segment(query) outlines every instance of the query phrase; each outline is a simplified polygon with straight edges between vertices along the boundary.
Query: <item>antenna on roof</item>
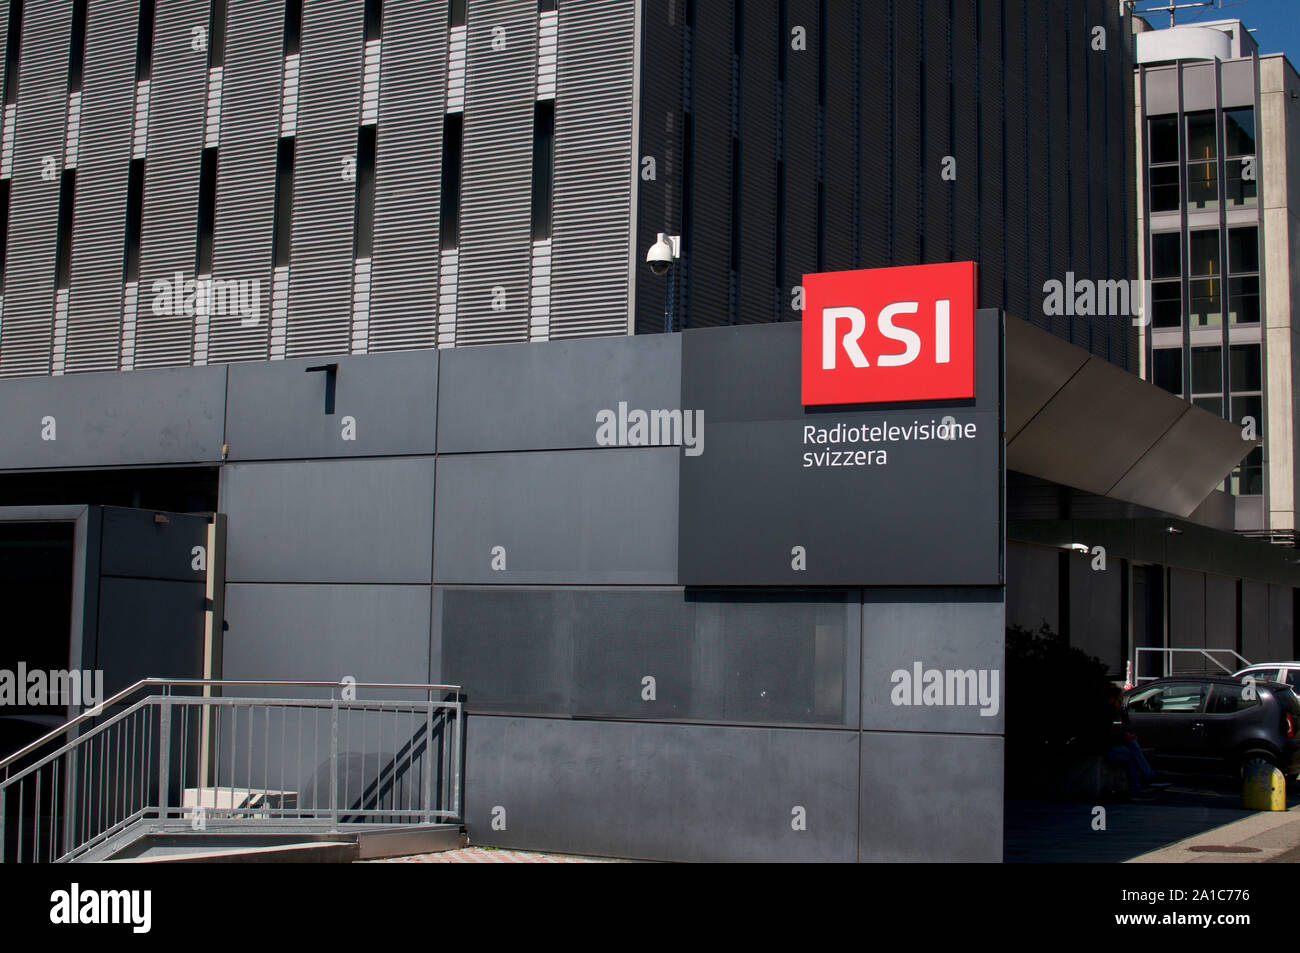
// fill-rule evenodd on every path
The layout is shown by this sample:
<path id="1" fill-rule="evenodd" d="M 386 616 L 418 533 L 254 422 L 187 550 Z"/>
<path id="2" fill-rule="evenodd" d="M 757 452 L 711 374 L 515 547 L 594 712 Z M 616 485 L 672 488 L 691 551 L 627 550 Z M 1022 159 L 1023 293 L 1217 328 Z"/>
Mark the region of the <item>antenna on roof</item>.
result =
<path id="1" fill-rule="evenodd" d="M 1177 11 L 1182 9 L 1215 7 L 1221 9 L 1223 5 L 1221 0 L 1191 0 L 1187 2 L 1180 3 L 1175 0 L 1168 0 L 1160 5 L 1148 7 L 1140 10 L 1136 8 L 1136 4 L 1145 0 L 1127 0 L 1130 4 L 1132 12 L 1144 15 L 1154 13 L 1168 13 L 1170 27 L 1176 26 L 1176 19 Z"/>

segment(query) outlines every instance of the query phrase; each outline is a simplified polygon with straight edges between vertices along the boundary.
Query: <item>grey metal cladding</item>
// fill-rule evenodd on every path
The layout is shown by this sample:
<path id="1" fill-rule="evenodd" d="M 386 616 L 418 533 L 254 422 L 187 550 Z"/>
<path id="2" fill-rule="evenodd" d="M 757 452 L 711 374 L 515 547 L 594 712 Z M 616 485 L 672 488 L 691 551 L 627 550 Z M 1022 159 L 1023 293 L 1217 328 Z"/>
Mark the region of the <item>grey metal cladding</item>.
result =
<path id="1" fill-rule="evenodd" d="M 796 320 L 800 315 L 791 309 L 791 289 L 802 282 L 802 274 L 817 271 L 818 220 L 817 215 L 817 130 L 819 125 L 817 96 L 819 64 L 825 38 L 818 34 L 818 4 L 813 0 L 794 0 L 789 6 L 785 34 L 777 27 L 777 40 L 786 51 L 786 81 L 783 110 L 781 147 L 784 164 L 784 269 L 774 280 L 779 288 L 777 319 Z M 852 132 L 856 125 L 851 112 L 837 114 L 837 126 L 848 129 L 847 141 L 841 140 L 826 148 L 852 148 Z M 792 50 L 790 32 L 796 25 L 806 29 L 806 50 Z M 850 72 L 837 78 L 838 83 L 853 88 L 854 74 Z M 837 14 L 852 24 L 854 17 L 852 10 Z M 851 229 L 840 240 L 852 246 Z M 852 216 L 851 196 L 846 215 Z"/>
<path id="2" fill-rule="evenodd" d="M 207 27 L 211 8 L 208 0 L 170 0 L 159 5 L 155 19 L 145 165 L 135 357 L 135 367 L 189 365 L 193 355 L 193 315 L 153 313 L 153 282 L 180 274 L 187 280 L 195 278 L 200 167 L 203 145 L 207 79 L 207 53 L 192 49 L 194 27 Z"/>
<path id="3" fill-rule="evenodd" d="M 1045 77 L 1052 67 L 1046 60 L 1048 20 L 1033 8 L 1026 19 L 1026 104 L 1027 112 L 1026 131 L 1028 139 L 1024 157 L 1028 169 L 1026 197 L 1028 202 L 1029 220 L 1026 236 L 1028 257 L 1023 270 L 1027 279 L 1027 308 L 1041 317 L 1045 325 L 1050 321 L 1042 314 L 1041 299 L 1042 289 L 1049 276 L 1051 242 L 1050 223 L 1055 211 L 1049 204 L 1050 191 L 1055 172 L 1049 161 L 1049 102 L 1046 95 L 1048 87 Z"/>
<path id="4" fill-rule="evenodd" d="M 221 458 L 226 381 L 224 368 L 171 368 L 135 371 L 131 373 L 110 372 L 38 378 L 25 381 L 0 382 L 0 405 L 20 425 L 0 431 L 0 469 L 39 469 L 65 467 L 141 466 L 170 463 L 218 462 Z M 56 440 L 43 440 L 44 418 L 54 418 Z"/>
<path id="5" fill-rule="evenodd" d="M 952 154 L 950 140 L 949 79 L 951 67 L 949 51 L 952 23 L 946 8 L 932 4 L 922 5 L 921 15 L 922 75 L 924 106 L 920 171 L 924 215 L 921 224 L 924 263 L 950 261 L 952 183 L 941 176 L 943 158 Z"/>
<path id="6" fill-rule="evenodd" d="M 855 42 L 859 80 L 855 107 L 860 130 L 857 145 L 853 152 L 828 152 L 827 224 L 843 228 L 837 206 L 837 182 L 856 176 L 859 199 L 858 225 L 861 235 L 857 259 L 845 267 L 838 258 L 829 257 L 827 268 L 858 267 L 884 267 L 892 264 L 892 237 L 895 226 L 891 209 L 892 195 L 891 180 L 893 164 L 892 98 L 889 85 L 892 81 L 892 44 L 887 6 L 883 4 L 859 5 L 860 33 L 858 37 L 845 30 L 834 30 L 828 40 L 828 50 L 832 55 L 828 68 L 828 109 L 836 110 L 834 97 L 840 87 L 834 76 L 847 60 L 852 63 Z M 828 234 L 828 248 L 835 248 Z"/>
<path id="7" fill-rule="evenodd" d="M 283 31 L 283 3 L 266 4 L 263 0 L 228 0 L 226 46 L 224 59 L 213 246 L 213 274 L 228 280 L 262 280 L 262 313 L 257 324 L 246 327 L 238 320 L 215 320 L 210 323 L 209 363 L 267 359 L 269 352 L 269 291 L 271 287 L 277 143 L 280 129 Z"/>
<path id="8" fill-rule="evenodd" d="M 1002 104 L 1004 93 L 1004 81 L 999 44 L 987 39 L 1001 36 L 1002 24 L 998 10 L 993 4 L 983 3 L 979 9 L 981 38 L 985 40 L 979 48 L 980 66 L 981 124 L 979 200 L 983 227 L 980 238 L 980 303 L 986 306 L 998 305 L 1003 299 L 1003 285 L 1006 270 L 1003 237 L 1005 233 L 1005 218 L 1003 212 L 1003 141 Z"/>
<path id="9" fill-rule="evenodd" d="M 47 3 L 24 4 L 16 126 L 5 266 L 4 300 L 0 328 L 0 377 L 48 374 L 51 368 L 53 335 L 55 255 L 60 180 L 42 178 L 43 159 L 51 156 L 62 169 L 67 103 L 68 48 L 73 0 L 53 0 Z"/>
<path id="10" fill-rule="evenodd" d="M 428 584 L 431 580 L 434 457 L 235 464 L 222 468 L 221 507 L 228 517 L 227 579 L 233 582 L 374 583 Z"/>
<path id="11" fill-rule="evenodd" d="M 682 861 L 855 861 L 858 819 L 858 734 L 848 731 L 607 722 L 546 718 L 512 718 L 480 715 L 467 735 L 466 825 L 473 842 L 512 847 Z M 792 805 L 805 806 L 809 818 L 822 819 L 797 832 L 790 824 Z M 492 830 L 494 805 L 509 806 L 507 830 Z"/>
<path id="12" fill-rule="evenodd" d="M 981 221 L 979 216 L 980 192 L 980 157 L 979 150 L 981 94 L 978 64 L 979 50 L 979 6 L 976 0 L 955 0 L 953 30 L 953 121 L 955 133 L 955 157 L 957 161 L 957 179 L 947 184 L 952 188 L 954 223 L 954 260 L 980 262 Z"/>
<path id="13" fill-rule="evenodd" d="M 299 679 L 336 681 L 349 674 L 359 681 L 422 682 L 428 669 L 430 593 L 429 586 L 353 585 L 348 586 L 251 584 L 230 583 L 226 590 L 226 615 L 229 627 L 224 637 L 223 676 L 229 679 Z"/>
<path id="14" fill-rule="evenodd" d="M 530 294 L 532 149 L 537 59 L 538 12 L 536 4 L 514 0 L 477 0 L 469 6 L 467 21 L 467 67 L 464 129 L 461 225 L 457 295 L 456 345 L 528 340 Z"/>
<path id="15" fill-rule="evenodd" d="M 998 863 L 1003 860 L 1004 788 L 1004 740 L 1001 736 L 902 732 L 864 732 L 861 737 L 861 762 L 859 859 L 864 862 L 939 862 Z M 919 772 L 927 777 L 927 802 L 922 805 L 915 796 L 914 779 Z"/>
<path id="16" fill-rule="evenodd" d="M 666 279 L 652 275 L 643 258 L 660 232 L 675 234 L 686 227 L 682 214 L 687 178 L 682 144 L 689 98 L 697 85 L 689 71 L 689 29 L 669 5 L 645 5 L 641 19 L 640 92 L 637 138 L 637 229 L 634 263 L 637 333 L 659 332 L 664 324 Z M 694 286 L 695 248 L 687 249 L 680 263 L 674 304 L 679 323 L 690 319 L 691 290 Z M 641 177 L 642 161 L 652 158 L 655 164 L 654 178 Z M 698 148 L 693 173 L 699 176 L 702 164 Z M 683 235 L 684 242 L 691 243 L 691 236 Z"/>
<path id="17" fill-rule="evenodd" d="M 693 121 L 695 150 L 692 197 L 694 247 L 685 251 L 689 256 L 689 299 L 684 326 L 693 328 L 728 324 L 730 320 L 730 253 L 732 40 L 725 13 L 710 24 L 693 32 Z M 706 8 L 717 14 L 715 5 Z"/>
<path id="18" fill-rule="evenodd" d="M 206 570 L 195 569 L 193 547 L 207 545 L 208 518 L 201 516 L 172 513 L 165 514 L 167 522 L 161 523 L 155 519 L 155 511 L 109 506 L 103 508 L 102 537 L 102 552 L 99 565 L 100 574 L 108 576 L 130 576 L 203 583 L 206 576 Z"/>
<path id="19" fill-rule="evenodd" d="M 1029 204 L 1027 198 L 1029 170 L 1025 147 L 1027 141 L 1025 20 L 1027 0 L 1007 0 L 1004 26 L 1006 56 L 1004 74 L 1007 155 L 1005 209 L 1002 226 L 1006 256 L 1004 264 L 1007 292 L 1003 308 L 1043 327 L 1045 322 L 1041 310 L 1029 308 L 1029 286 L 1025 271 L 1028 261 Z"/>
<path id="20" fill-rule="evenodd" d="M 1004 726 L 1004 701 L 1005 609 L 1002 589 L 921 589 L 893 590 L 868 588 L 863 607 L 862 691 L 861 726 L 864 730 L 1002 734 Z M 924 684 L 924 672 L 933 670 L 958 673 L 951 681 L 952 694 L 944 696 L 945 705 L 923 705 L 915 690 Z M 909 692 L 906 700 L 895 694 L 905 689 Z M 921 679 L 915 677 L 917 663 L 921 665 Z"/>
<path id="21" fill-rule="evenodd" d="M 1085 37 L 1075 37 L 1070 31 L 1069 17 L 1063 17 L 1046 32 L 1048 67 L 1042 75 L 1047 88 L 1046 109 L 1047 136 L 1046 183 L 1050 208 L 1048 277 L 1063 279 L 1069 267 L 1070 236 L 1072 213 L 1069 194 L 1070 150 L 1069 98 L 1071 94 L 1071 83 L 1069 50 L 1072 45 L 1086 45 Z M 1052 318 L 1054 333 L 1060 319 Z M 1033 291 L 1041 294 L 1041 282 Z"/>
<path id="22" fill-rule="evenodd" d="M 740 158 L 741 174 L 739 305 L 736 316 L 737 324 L 770 322 L 780 315 L 777 296 L 779 280 L 774 274 L 776 230 L 775 205 L 777 144 L 776 129 L 776 58 L 770 44 L 778 31 L 775 3 L 750 3 L 742 5 L 746 42 L 741 69 Z"/>
<path id="23" fill-rule="evenodd" d="M 357 0 L 322 0 L 304 5 L 303 13 L 296 141 L 286 354 L 291 357 L 347 353 L 350 343 L 355 205 L 355 184 L 342 176 L 342 161 L 356 156 L 361 103 L 364 44 L 363 5 Z"/>
<path id="24" fill-rule="evenodd" d="M 607 408 L 617 411 L 620 400 L 640 409 L 678 408 L 681 400 L 681 335 L 626 336 L 585 340 L 522 344 L 439 351 L 439 392 L 438 453 L 596 448 L 597 412 Z"/>
<path id="25" fill-rule="evenodd" d="M 910 265 L 920 263 L 920 235 L 922 225 L 919 212 L 922 184 L 920 179 L 921 143 L 922 130 L 916 119 L 921 115 L 922 51 L 920 29 L 920 11 L 922 0 L 896 0 L 894 11 L 893 99 L 895 137 L 893 158 L 894 188 L 893 218 L 894 222 L 893 265 Z"/>
<path id="26" fill-rule="evenodd" d="M 88 7 L 83 83 L 81 96 L 67 338 L 66 369 L 71 372 L 117 369 L 118 364 L 123 293 L 123 267 L 127 180 L 132 147 L 133 97 L 138 0 L 109 0 Z"/>
<path id="27" fill-rule="evenodd" d="M 795 241 L 803 211 L 790 205 L 795 196 L 790 189 L 802 186 L 797 176 L 806 175 L 808 187 L 816 189 L 817 155 L 813 155 L 814 168 L 801 172 L 797 171 L 803 160 L 798 136 L 808 136 L 807 123 L 814 124 L 810 142 L 815 149 L 817 129 L 825 137 L 821 163 L 825 200 L 823 214 L 825 247 L 821 270 L 832 271 L 859 267 L 864 242 L 875 241 L 883 231 L 884 245 L 888 246 L 888 219 L 867 223 L 858 217 L 868 197 L 862 193 L 868 181 L 871 194 L 878 190 L 880 179 L 865 173 L 860 179 L 858 162 L 872 163 L 874 172 L 888 143 L 876 140 L 872 149 L 861 148 L 865 115 L 858 114 L 863 55 L 858 33 L 865 12 L 853 7 L 829 7 L 826 35 L 819 35 L 818 3 L 805 0 L 790 6 L 789 23 L 808 24 L 810 51 L 789 54 L 786 116 L 787 234 Z M 821 114 L 816 92 L 822 59 L 827 84 L 825 116 Z M 812 266 L 804 272 L 817 271 L 817 234 L 813 233 Z M 873 96 L 873 117 L 879 105 Z"/>
<path id="28" fill-rule="evenodd" d="M 435 508 L 434 580 L 441 583 L 556 584 L 676 584 L 678 498 L 677 469 L 682 450 L 677 447 L 640 447 L 636 448 L 440 456 Z"/>
<path id="29" fill-rule="evenodd" d="M 631 239 L 632 150 L 635 4 L 615 0 L 585 5 L 561 4 L 559 9 L 557 74 L 550 333 L 552 339 L 628 333 L 629 243 Z M 680 150 L 677 146 L 670 174 L 680 184 Z"/>
<path id="30" fill-rule="evenodd" d="M 437 376 L 439 355 L 436 351 L 424 350 L 410 352 L 367 356 L 341 356 L 330 360 L 336 364 L 334 413 L 326 413 L 327 372 L 306 372 L 306 368 L 323 366 L 319 359 L 291 359 L 284 361 L 242 363 L 231 366 L 226 418 L 226 436 L 231 460 L 280 459 L 425 454 L 434 452 L 437 405 Z M 345 418 L 351 418 L 350 439 L 344 439 Z"/>
<path id="31" fill-rule="evenodd" d="M 368 346 L 370 352 L 434 346 L 439 272 L 439 226 L 441 158 L 448 33 L 447 4 L 416 0 L 389 0 L 384 5 L 377 138 L 375 211 Z"/>
<path id="32" fill-rule="evenodd" d="M 1088 98 L 1089 146 L 1089 220 L 1088 231 L 1090 254 L 1089 275 L 1095 279 L 1109 278 L 1108 269 L 1108 245 L 1111 240 L 1107 198 L 1109 152 L 1107 141 L 1110 124 L 1105 93 L 1108 54 L 1088 56 L 1089 93 Z M 1107 357 L 1105 319 L 1101 317 L 1091 331 L 1087 346 L 1090 351 Z M 1088 9 L 1091 22 L 1104 25 L 1106 0 L 1088 0 Z M 1123 160 L 1132 163 L 1132 156 Z"/>

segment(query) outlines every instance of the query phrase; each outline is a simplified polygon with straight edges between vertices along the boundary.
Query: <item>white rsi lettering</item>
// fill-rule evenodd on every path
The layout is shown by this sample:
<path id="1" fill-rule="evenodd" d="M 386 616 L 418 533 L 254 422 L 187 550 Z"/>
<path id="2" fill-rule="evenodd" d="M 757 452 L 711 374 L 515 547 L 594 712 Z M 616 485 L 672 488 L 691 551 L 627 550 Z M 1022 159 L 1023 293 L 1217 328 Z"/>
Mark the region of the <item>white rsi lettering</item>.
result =
<path id="1" fill-rule="evenodd" d="M 839 319 L 848 318 L 849 329 L 838 342 L 855 368 L 870 367 L 870 362 L 858 343 L 866 330 L 866 316 L 860 309 L 849 306 L 823 308 L 822 317 L 822 369 L 834 370 L 837 363 L 837 327 Z M 877 326 L 881 336 L 904 345 L 902 353 L 882 354 L 877 357 L 877 364 L 882 367 L 906 366 L 916 360 L 921 350 L 921 337 L 915 330 L 894 324 L 895 316 L 918 313 L 919 301 L 901 301 L 887 305 L 878 313 Z M 950 300 L 940 299 L 935 302 L 935 334 L 936 364 L 950 363 Z"/>

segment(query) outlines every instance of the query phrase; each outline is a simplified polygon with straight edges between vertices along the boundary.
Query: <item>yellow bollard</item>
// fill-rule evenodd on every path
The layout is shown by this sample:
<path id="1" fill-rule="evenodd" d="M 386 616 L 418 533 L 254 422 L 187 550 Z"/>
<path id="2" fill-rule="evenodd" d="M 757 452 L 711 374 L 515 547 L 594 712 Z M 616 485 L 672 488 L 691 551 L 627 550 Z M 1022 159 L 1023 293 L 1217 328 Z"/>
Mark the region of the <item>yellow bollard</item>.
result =
<path id="1" fill-rule="evenodd" d="M 1246 766 L 1242 786 L 1242 807 L 1247 810 L 1266 811 L 1286 811 L 1286 798 L 1285 777 L 1279 769 L 1261 760 L 1251 762 Z"/>

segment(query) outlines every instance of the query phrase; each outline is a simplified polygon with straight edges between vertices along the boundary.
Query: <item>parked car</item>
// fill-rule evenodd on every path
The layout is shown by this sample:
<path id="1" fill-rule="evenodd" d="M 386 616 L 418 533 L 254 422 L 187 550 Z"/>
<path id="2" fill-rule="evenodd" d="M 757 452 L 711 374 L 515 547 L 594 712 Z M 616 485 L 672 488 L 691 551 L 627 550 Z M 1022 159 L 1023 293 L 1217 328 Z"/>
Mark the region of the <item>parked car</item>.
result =
<path id="1" fill-rule="evenodd" d="M 1252 664 L 1232 676 L 1238 679 L 1250 674 L 1258 680 L 1265 680 L 1281 682 L 1290 686 L 1293 690 L 1300 691 L 1300 662 L 1292 661 L 1288 662 L 1272 662 Z"/>
<path id="2" fill-rule="evenodd" d="M 1288 777 L 1300 777 L 1300 699 L 1292 688 L 1276 681 L 1260 680 L 1250 684 L 1234 677 L 1174 676 L 1145 683 L 1127 692 L 1123 700 L 1131 728 L 1156 768 L 1181 773 L 1241 774 L 1252 761 L 1261 760 L 1281 769 Z"/>

